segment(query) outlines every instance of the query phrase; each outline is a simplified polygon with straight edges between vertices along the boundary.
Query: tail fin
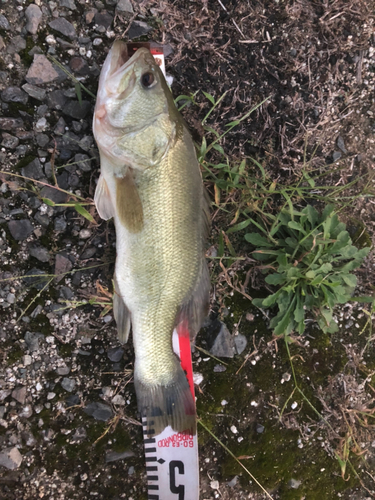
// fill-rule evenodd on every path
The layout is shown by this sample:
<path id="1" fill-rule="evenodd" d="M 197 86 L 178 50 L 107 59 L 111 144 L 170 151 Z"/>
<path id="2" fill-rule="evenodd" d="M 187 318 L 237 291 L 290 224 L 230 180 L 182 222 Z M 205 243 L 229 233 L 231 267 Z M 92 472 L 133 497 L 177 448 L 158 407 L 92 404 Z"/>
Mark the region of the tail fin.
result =
<path id="1" fill-rule="evenodd" d="M 196 433 L 196 419 L 195 402 L 193 397 L 185 374 L 180 365 L 177 356 L 176 358 L 177 367 L 175 375 L 170 385 L 147 385 L 141 382 L 137 379 L 136 374 L 134 379 L 138 405 L 142 420 L 146 419 L 147 423 L 147 433 L 158 435 L 169 425 L 177 432 L 189 431 L 192 435 Z"/>

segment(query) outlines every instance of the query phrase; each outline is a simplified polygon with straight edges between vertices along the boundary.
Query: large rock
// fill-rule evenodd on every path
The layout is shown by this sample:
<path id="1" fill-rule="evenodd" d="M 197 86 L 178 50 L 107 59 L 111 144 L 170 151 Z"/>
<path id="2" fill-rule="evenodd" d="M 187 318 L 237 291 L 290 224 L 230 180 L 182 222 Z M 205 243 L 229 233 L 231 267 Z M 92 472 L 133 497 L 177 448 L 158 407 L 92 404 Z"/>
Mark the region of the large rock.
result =
<path id="1" fill-rule="evenodd" d="M 18 449 L 15 447 L 11 448 L 8 448 L 3 450 L 0 454 L 0 465 L 8 469 L 13 470 L 18 468 L 22 462 L 22 456 Z"/>
<path id="2" fill-rule="evenodd" d="M 26 29 L 29 33 L 33 34 L 37 34 L 38 28 L 42 18 L 42 12 L 38 5 L 32 4 L 30 4 L 27 8 L 25 12 L 25 15 L 27 20 Z"/>
<path id="3" fill-rule="evenodd" d="M 40 84 L 49 83 L 55 81 L 59 79 L 59 75 L 47 57 L 41 54 L 35 54 L 33 62 L 26 76 L 26 81 L 30 84 Z"/>
<path id="4" fill-rule="evenodd" d="M 18 241 L 22 241 L 26 239 L 31 235 L 34 230 L 34 227 L 28 219 L 23 219 L 21 220 L 14 220 L 9 222 L 8 225 L 9 230 L 13 238 Z"/>
<path id="5" fill-rule="evenodd" d="M 50 22 L 49 25 L 52 29 L 62 34 L 68 38 L 72 40 L 76 39 L 77 37 L 76 31 L 73 25 L 63 17 L 60 17 Z"/>

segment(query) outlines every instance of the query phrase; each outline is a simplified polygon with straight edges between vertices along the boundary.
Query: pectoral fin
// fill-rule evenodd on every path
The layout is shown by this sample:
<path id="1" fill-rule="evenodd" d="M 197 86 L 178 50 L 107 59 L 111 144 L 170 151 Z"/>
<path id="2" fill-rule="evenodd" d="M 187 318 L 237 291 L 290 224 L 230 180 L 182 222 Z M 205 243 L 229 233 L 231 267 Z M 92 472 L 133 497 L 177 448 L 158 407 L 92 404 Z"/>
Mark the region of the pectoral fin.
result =
<path id="1" fill-rule="evenodd" d="M 99 214 L 102 219 L 107 220 L 114 217 L 114 208 L 106 181 L 102 175 L 100 175 L 97 186 L 95 192 L 94 200 L 97 210 Z"/>
<path id="2" fill-rule="evenodd" d="M 137 233 L 142 230 L 144 221 L 143 218 L 143 211 L 142 204 L 134 178 L 132 169 L 129 168 L 124 177 L 116 177 L 116 205 L 118 216 L 122 224 L 132 233 Z"/>

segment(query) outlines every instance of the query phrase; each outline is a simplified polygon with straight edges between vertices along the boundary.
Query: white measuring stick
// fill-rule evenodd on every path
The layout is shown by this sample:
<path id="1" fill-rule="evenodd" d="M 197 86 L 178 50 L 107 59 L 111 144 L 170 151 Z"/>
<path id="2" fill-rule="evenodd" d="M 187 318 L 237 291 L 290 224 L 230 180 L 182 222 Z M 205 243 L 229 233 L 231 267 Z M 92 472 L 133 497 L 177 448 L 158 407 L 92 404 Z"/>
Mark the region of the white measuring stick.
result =
<path id="1" fill-rule="evenodd" d="M 160 434 L 153 436 L 147 435 L 147 427 L 144 419 L 143 426 L 145 455 L 148 486 L 148 500 L 199 500 L 199 469 L 197 432 L 194 436 L 188 432 L 175 432 L 169 425 Z M 175 329 L 173 335 L 173 349 L 180 358 L 182 367 L 185 371 L 194 397 L 193 377 L 191 355 L 190 340 L 188 335 L 178 335 Z"/>

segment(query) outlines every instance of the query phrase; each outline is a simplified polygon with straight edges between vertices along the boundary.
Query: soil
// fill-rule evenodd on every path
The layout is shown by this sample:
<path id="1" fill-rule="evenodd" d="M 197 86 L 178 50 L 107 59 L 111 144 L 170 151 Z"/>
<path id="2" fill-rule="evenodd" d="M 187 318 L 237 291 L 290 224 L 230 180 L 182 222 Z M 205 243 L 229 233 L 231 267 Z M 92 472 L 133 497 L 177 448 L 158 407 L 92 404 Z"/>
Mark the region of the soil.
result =
<path id="1" fill-rule="evenodd" d="M 375 147 L 375 20 L 373 4 L 370 0 L 177 1 L 127 1 L 37 0 L 41 16 L 32 34 L 30 2 L 3 2 L 0 9 L 1 184 L 0 189 L 0 355 L 0 497 L 8 500 L 63 499 L 143 500 L 147 497 L 143 445 L 132 378 L 134 357 L 131 343 L 120 347 L 111 310 L 115 234 L 113 224 L 99 219 L 92 202 L 100 162 L 91 129 L 94 98 L 76 87 L 63 71 L 49 80 L 50 67 L 44 60 L 40 83 L 31 83 L 28 72 L 38 54 L 51 55 L 95 96 L 101 66 L 114 39 L 153 40 L 165 46 L 167 73 L 173 76 L 172 94 L 196 97 L 181 111 L 199 145 L 205 136 L 209 144 L 215 136 L 207 127 L 222 135 L 227 124 L 244 116 L 250 109 L 267 100 L 220 141 L 231 166 L 245 159 L 248 176 L 261 175 L 252 159 L 261 165 L 266 185 L 293 186 L 308 170 L 322 188 L 351 186 L 343 195 L 354 198 L 335 200 L 356 246 L 375 244 L 374 175 Z M 223 261 L 214 258 L 245 194 L 238 188 L 215 187 L 214 176 L 220 171 L 207 163 L 202 175 L 213 204 L 209 256 L 212 285 L 211 316 L 198 336 L 193 357 L 194 370 L 204 378 L 196 388 L 198 417 L 268 491 L 268 497 L 238 462 L 200 425 L 201 500 L 221 499 L 286 500 L 344 499 L 359 500 L 375 498 L 375 361 L 372 305 L 351 302 L 336 309 L 339 332 L 326 336 L 310 322 L 303 337 L 293 336 L 290 345 L 274 337 L 265 317 L 248 298 L 266 295 L 242 231 L 228 236 Z M 248 345 L 241 354 L 219 361 L 205 354 L 217 333 L 218 320 L 224 322 L 233 336 L 244 335 Z M 374 250 L 359 270 L 356 295 L 373 295 L 375 276 Z M 61 17 L 70 22 L 74 31 L 57 31 L 48 23 Z M 202 121 L 212 106 L 204 91 L 219 102 L 202 127 Z M 213 165 L 223 160 L 219 150 L 205 159 Z M 4 456 L 15 447 L 14 461 L 4 468 Z M 314 200 L 312 196 L 293 200 L 301 205 Z M 111 462 L 112 453 L 130 453 Z M 270 208 L 277 209 L 281 199 L 276 197 Z"/>

